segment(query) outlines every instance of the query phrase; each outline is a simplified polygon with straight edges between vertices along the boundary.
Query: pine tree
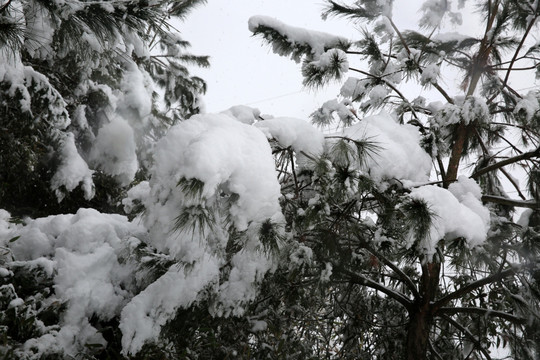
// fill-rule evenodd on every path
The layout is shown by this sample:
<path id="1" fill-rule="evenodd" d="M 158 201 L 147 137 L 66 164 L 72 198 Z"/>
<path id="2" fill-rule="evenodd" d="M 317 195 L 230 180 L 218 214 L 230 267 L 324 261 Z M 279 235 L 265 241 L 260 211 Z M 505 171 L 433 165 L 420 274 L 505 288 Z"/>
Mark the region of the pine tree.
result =
<path id="1" fill-rule="evenodd" d="M 201 1 L 142 3 L 135 1 L 78 2 L 24 1 L 6 0 L 0 6 L 0 36 L 1 66 L 0 75 L 2 138 L 0 181 L 0 205 L 14 214 L 35 216 L 75 211 L 82 206 L 98 208 L 107 211 L 118 211 L 116 204 L 124 188 L 137 177 L 140 182 L 150 162 L 148 149 L 170 125 L 198 112 L 198 98 L 205 90 L 205 83 L 199 78 L 190 75 L 186 65 L 208 66 L 208 57 L 192 55 L 184 51 L 190 44 L 181 38 L 170 23 L 171 17 L 182 18 Z M 122 140 L 116 139 L 119 134 L 123 134 Z"/>
<path id="2" fill-rule="evenodd" d="M 84 136 L 99 147 L 87 153 L 101 171 L 120 183 L 133 181 L 133 173 L 118 170 L 100 157 L 110 134 L 123 134 L 126 127 L 116 118 L 103 127 L 95 104 L 103 100 L 105 116 L 127 117 L 141 109 L 124 97 L 112 112 L 110 93 L 142 81 L 128 62 L 115 63 L 117 51 L 133 48 L 132 61 L 171 91 L 164 99 L 171 110 L 179 103 L 180 109 L 154 115 L 168 124 L 151 128 L 150 134 L 158 139 L 149 150 L 146 170 L 122 198 L 123 209 L 134 219 L 83 208 L 68 214 L 34 219 L 14 217 L 0 210 L 0 324 L 3 336 L 0 354 L 8 358 L 149 358 L 435 359 L 495 358 L 494 349 L 519 359 L 536 359 L 539 353 L 538 192 L 538 93 L 521 94 L 509 85 L 513 73 L 537 69 L 537 49 L 528 39 L 540 13 L 536 2 L 476 1 L 477 7 L 486 24 L 481 38 L 438 33 L 441 22 L 461 19 L 449 1 L 426 1 L 419 31 L 400 31 L 393 23 L 391 1 L 359 0 L 349 5 L 328 0 L 323 16 L 343 16 L 365 26 L 358 42 L 320 32 L 296 28 L 262 15 L 250 18 L 249 28 L 270 43 L 275 52 L 301 63 L 305 86 L 322 87 L 331 81 L 344 81 L 339 95 L 312 113 L 312 125 L 300 119 L 263 117 L 258 110 L 239 105 L 219 114 L 197 114 L 171 125 L 195 111 L 195 96 L 181 96 L 185 88 L 196 91 L 201 83 L 188 77 L 180 62 L 196 60 L 188 56 L 167 63 L 187 44 L 160 30 L 164 17 L 151 17 L 149 11 L 181 15 L 197 2 L 176 2 L 164 7 L 135 7 L 128 11 L 122 27 L 106 26 L 116 13 L 115 6 L 129 6 L 135 3 L 88 4 L 98 20 L 90 24 L 85 10 L 75 10 L 74 25 L 59 15 L 58 22 L 81 30 L 92 51 L 106 45 L 98 40 L 122 35 L 123 46 L 76 68 L 91 79 L 73 99 L 95 98 L 77 110 L 65 105 L 69 87 L 52 87 L 65 71 L 46 82 L 37 73 L 39 60 L 24 69 L 40 86 L 1 90 L 17 100 L 15 109 L 25 109 L 46 118 L 44 133 L 60 139 L 59 169 L 65 168 L 70 154 L 84 153 Z M 92 193 L 87 171 L 63 177 L 56 171 L 51 181 Z M 409 100 L 400 87 L 407 82 L 431 89 L 444 103 L 418 98 Z M 10 36 L 23 28 L 19 22 L 2 20 L 6 30 L 0 37 L 11 49 L 23 49 L 22 37 Z M 125 32 L 134 24 L 147 24 L 139 38 L 160 45 L 166 56 L 146 54 L 134 34 Z M 457 69 L 463 76 L 461 89 L 444 89 L 440 74 Z M 515 168 L 523 168 L 529 188 L 523 192 L 512 175 Z M 509 197 L 501 182 L 506 177 L 522 199 Z M 177 76 L 187 77 L 175 93 Z M 22 50 L 11 55 L 17 60 L 26 58 Z M 366 68 L 351 66 L 357 57 Z M 136 143 L 137 159 L 144 159 L 141 149 Z M 78 127 L 65 129 L 74 117 Z M 515 214 L 519 208 L 526 209 L 518 221 Z"/>
<path id="3" fill-rule="evenodd" d="M 344 17 L 365 28 L 358 42 L 313 32 L 308 35 L 271 18 L 257 17 L 250 18 L 250 30 L 268 42 L 277 54 L 301 60 L 305 86 L 316 87 L 344 78 L 346 73 L 358 75 L 345 80 L 339 99 L 327 102 L 311 116 L 314 123 L 333 129 L 340 125 L 344 131 L 327 137 L 329 152 L 306 169 L 294 165 L 294 156 L 304 155 L 285 147 L 274 150 L 287 165 L 282 167 L 282 187 L 285 192 L 284 213 L 293 238 L 289 259 L 299 252 L 311 254 L 299 267 L 282 267 L 282 283 L 270 277 L 276 296 L 270 296 L 276 314 L 268 322 L 277 323 L 277 318 L 287 317 L 275 333 L 294 333 L 289 343 L 300 355 L 302 349 L 316 358 L 441 359 L 492 358 L 491 349 L 501 347 L 518 359 L 538 358 L 538 257 L 536 234 L 538 140 L 536 125 L 540 98 L 535 90 L 524 95 L 509 84 L 513 73 L 538 69 L 537 47 L 528 40 L 540 14 L 536 1 L 476 1 L 474 5 L 485 23 L 483 37 L 438 35 L 443 21 L 460 21 L 460 12 L 452 12 L 452 1 L 428 1 L 422 6 L 421 31 L 399 31 L 392 19 L 392 1 L 358 1 L 347 4 L 328 0 L 323 16 Z M 415 127 L 425 151 L 431 156 L 437 178 L 428 184 L 406 182 L 407 177 L 380 177 L 369 162 L 383 154 L 385 145 L 352 129 L 383 120 L 364 117 L 382 110 L 389 112 L 400 123 Z M 485 239 L 474 241 L 474 224 L 463 233 L 445 220 L 456 212 L 449 193 L 481 214 L 489 212 Z M 430 103 L 424 98 L 410 99 L 399 89 L 403 82 L 414 83 L 434 91 L 447 103 Z M 462 74 L 461 94 L 440 84 L 442 72 Z M 512 166 L 523 169 L 528 182 L 528 192 L 522 191 L 512 174 Z M 506 178 L 521 199 L 510 198 L 500 184 Z M 366 70 L 349 66 L 356 57 L 368 66 Z M 526 209 L 520 221 L 515 222 L 515 209 Z M 308 341 L 308 345 L 299 349 L 294 341 Z M 268 331 L 264 343 L 277 339 Z"/>
<path id="4" fill-rule="evenodd" d="M 116 299 L 142 290 L 138 287 L 160 277 L 171 261 L 143 244 L 138 244 L 130 222 L 116 214 L 106 215 L 89 208 L 105 212 L 123 213 L 121 201 L 130 187 L 146 179 L 152 162 L 150 150 L 171 126 L 199 112 L 199 99 L 206 89 L 205 81 L 190 74 L 188 66 L 209 66 L 208 57 L 189 54 L 186 50 L 190 45 L 171 24 L 172 19 L 184 19 L 192 9 L 205 1 L 78 1 L 0 0 L 0 214 L 0 359 L 60 359 L 64 358 L 107 359 L 122 359 L 118 314 L 77 311 L 69 304 L 89 302 L 84 297 L 75 300 L 67 294 L 75 290 L 59 286 L 58 278 L 79 273 L 83 282 L 98 303 L 111 289 Z M 102 268 L 113 273 L 129 268 L 143 279 L 136 285 L 126 278 L 112 284 L 94 271 Z M 54 219 L 61 222 L 68 218 L 74 221 L 69 227 L 52 225 L 58 232 L 45 235 L 31 225 Z M 93 248 L 73 250 L 72 246 L 79 241 Z M 80 227 L 86 221 L 94 221 L 89 232 Z M 70 259 L 81 266 L 67 271 Z M 102 255 L 92 258 L 92 254 L 99 248 Z M 71 327 L 81 320 L 84 327 Z M 72 235 L 60 235 L 64 231 L 73 231 Z M 67 241 L 58 246 L 59 237 Z M 76 329 L 70 338 L 70 328 Z"/>

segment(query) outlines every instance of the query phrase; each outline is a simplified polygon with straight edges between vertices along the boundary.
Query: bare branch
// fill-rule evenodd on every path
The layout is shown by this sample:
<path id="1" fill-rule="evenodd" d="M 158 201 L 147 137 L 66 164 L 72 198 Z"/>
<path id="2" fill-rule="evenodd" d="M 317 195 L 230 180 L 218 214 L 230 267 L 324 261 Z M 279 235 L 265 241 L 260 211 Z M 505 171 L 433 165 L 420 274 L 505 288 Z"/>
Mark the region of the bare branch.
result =
<path id="1" fill-rule="evenodd" d="M 535 157 L 540 157 L 540 148 L 536 148 L 538 149 L 528 152 L 524 153 L 501 161 L 485 167 L 477 171 L 471 175 L 471 178 L 476 178 L 487 173 L 500 168 L 504 166 Z"/>
<path id="2" fill-rule="evenodd" d="M 434 312 L 446 305 L 451 301 L 456 299 L 476 289 L 494 282 L 499 281 L 507 277 L 511 276 L 515 274 L 522 269 L 523 265 L 514 265 L 505 270 L 498 272 L 487 277 L 473 282 L 443 297 L 434 303 L 433 306 Z"/>
<path id="3" fill-rule="evenodd" d="M 533 200 L 520 200 L 507 198 L 499 196 L 487 195 L 482 195 L 482 201 L 485 202 L 495 203 L 497 204 L 517 207 L 524 208 L 536 209 L 540 209 L 540 204 Z"/>
<path id="4" fill-rule="evenodd" d="M 488 316 L 501 318 L 511 322 L 515 324 L 527 324 L 527 319 L 516 316 L 505 312 L 482 308 L 476 307 L 443 307 L 438 310 L 438 313 L 450 314 L 463 313 L 470 313 L 482 315 L 488 317 Z"/>

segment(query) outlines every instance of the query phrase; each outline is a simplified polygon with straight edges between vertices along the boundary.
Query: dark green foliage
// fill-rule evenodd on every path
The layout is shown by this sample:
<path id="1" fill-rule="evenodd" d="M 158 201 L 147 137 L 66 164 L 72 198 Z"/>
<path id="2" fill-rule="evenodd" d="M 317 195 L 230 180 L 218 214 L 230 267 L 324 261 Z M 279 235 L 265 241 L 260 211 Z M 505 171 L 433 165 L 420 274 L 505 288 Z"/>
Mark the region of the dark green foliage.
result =
<path id="1" fill-rule="evenodd" d="M 76 211 L 80 207 L 94 207 L 103 211 L 116 211 L 118 198 L 122 190 L 117 179 L 101 169 L 95 169 L 93 179 L 96 195 L 92 200 L 86 199 L 78 186 L 71 194 L 65 189 L 58 189 L 64 196 L 63 202 L 59 202 L 50 182 L 60 163 L 60 146 L 66 134 L 73 133 L 82 159 L 92 166 L 89 156 L 100 127 L 109 122 L 115 107 L 114 92 L 122 90 L 122 83 L 133 65 L 146 72 L 163 91 L 166 107 L 161 107 L 155 90 L 150 114 L 139 114 L 135 108 L 123 108 L 118 115 L 130 118 L 146 117 L 152 125 L 137 140 L 137 148 L 142 174 L 148 161 L 145 146 L 161 136 L 167 127 L 198 112 L 198 96 L 206 91 L 204 80 L 190 75 L 187 65 L 208 66 L 208 57 L 191 55 L 184 51 L 190 44 L 177 36 L 168 19 L 176 14 L 183 17 L 191 8 L 205 1 L 162 2 L 152 5 L 135 1 L 91 3 L 74 7 L 69 3 L 32 0 L 24 2 L 20 15 L 9 0 L 3 4 L 0 19 L 0 48 L 11 55 L 6 58 L 7 66 L 21 65 L 18 71 L 24 71 L 23 81 L 9 74 L 15 70 L 8 67 L 8 74 L 0 85 L 0 126 L 2 139 L 0 181 L 0 206 L 14 213 L 36 216 Z M 145 55 L 140 52 L 144 45 L 149 50 L 159 43 L 159 48 L 167 55 Z M 35 22 L 42 22 L 45 29 L 50 28 L 51 34 L 34 34 L 32 27 Z M 133 50 L 128 49 L 134 39 L 142 42 Z M 29 22 L 29 29 L 22 31 L 22 20 Z M 120 51 L 116 43 L 122 43 L 128 48 Z"/>

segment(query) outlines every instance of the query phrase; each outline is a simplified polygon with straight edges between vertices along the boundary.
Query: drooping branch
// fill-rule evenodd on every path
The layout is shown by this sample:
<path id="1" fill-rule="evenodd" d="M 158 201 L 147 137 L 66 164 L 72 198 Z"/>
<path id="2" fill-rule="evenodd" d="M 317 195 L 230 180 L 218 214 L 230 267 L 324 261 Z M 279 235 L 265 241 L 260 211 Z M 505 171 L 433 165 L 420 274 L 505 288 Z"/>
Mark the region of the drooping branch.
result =
<path id="1" fill-rule="evenodd" d="M 443 307 L 438 310 L 438 314 L 451 314 L 449 315 L 460 313 L 469 313 L 482 315 L 488 317 L 497 317 L 511 322 L 515 324 L 526 324 L 527 319 L 516 316 L 505 312 L 482 308 L 476 307 Z"/>
<path id="2" fill-rule="evenodd" d="M 334 269 L 338 272 L 343 274 L 349 277 L 351 282 L 366 286 L 375 290 L 377 290 L 383 293 L 389 297 L 395 300 L 402 305 L 408 310 L 412 307 L 412 301 L 404 295 L 397 291 L 389 288 L 384 285 L 377 282 L 362 275 L 349 270 L 344 267 L 334 263 Z"/>
<path id="3" fill-rule="evenodd" d="M 433 304 L 433 308 L 435 312 L 446 305 L 451 301 L 457 299 L 470 292 L 476 289 L 494 282 L 499 281 L 507 277 L 511 276 L 515 274 L 522 269 L 523 265 L 513 265 L 511 267 L 491 275 L 487 277 L 473 282 L 465 286 L 460 288 L 453 292 L 443 297 L 437 301 Z"/>
<path id="4" fill-rule="evenodd" d="M 488 351 L 484 348 L 478 339 L 467 329 L 456 321 L 450 317 L 442 314 L 441 318 L 443 319 L 460 331 L 470 339 L 473 343 L 482 353 L 486 358 L 487 360 L 491 360 L 491 358 Z"/>

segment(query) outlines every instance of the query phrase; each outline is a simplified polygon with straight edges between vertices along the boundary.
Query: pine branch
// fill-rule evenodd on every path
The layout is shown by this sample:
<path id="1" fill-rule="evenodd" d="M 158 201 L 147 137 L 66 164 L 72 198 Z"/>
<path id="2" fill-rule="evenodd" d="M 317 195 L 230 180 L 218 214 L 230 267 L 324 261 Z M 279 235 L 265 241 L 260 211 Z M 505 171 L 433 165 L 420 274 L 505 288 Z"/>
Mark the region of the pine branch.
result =
<path id="1" fill-rule="evenodd" d="M 481 199 L 484 202 L 496 203 L 497 204 L 516 207 L 525 208 L 536 209 L 540 209 L 540 204 L 533 200 L 524 200 L 526 201 L 520 200 L 512 199 L 499 196 L 487 195 L 483 195 Z"/>
<path id="2" fill-rule="evenodd" d="M 409 57 L 409 58 L 413 59 L 416 64 L 416 61 L 412 55 L 410 50 L 402 34 L 394 23 L 391 18 L 388 18 L 392 27 L 396 33 L 397 33 L 399 38 Z M 445 98 L 448 103 L 453 104 L 454 104 L 454 101 L 442 87 L 435 82 L 431 83 L 431 85 L 435 87 L 440 94 Z M 418 63 L 417 63 L 420 74 L 423 72 L 421 68 Z"/>
<path id="3" fill-rule="evenodd" d="M 504 168 L 499 169 L 511 183 L 514 187 L 522 199 L 525 200 L 525 196 L 522 193 L 519 187 L 519 186 L 514 179 Z M 474 132 L 481 147 L 485 158 L 492 158 L 492 157 L 483 141 L 483 140 L 478 132 L 478 131 L 475 127 Z"/>
<path id="4" fill-rule="evenodd" d="M 368 72 L 358 69 L 350 67 L 349 66 L 349 70 L 354 71 L 383 82 L 391 89 L 407 104 L 411 111 L 411 112 L 415 118 L 415 119 L 419 120 L 419 119 L 413 106 L 412 105 L 404 95 L 392 84 L 381 76 L 377 76 Z"/>
<path id="5" fill-rule="evenodd" d="M 467 329 L 449 316 L 442 315 L 441 318 L 442 318 L 464 334 L 470 339 L 473 343 L 482 353 L 486 358 L 487 360 L 491 360 L 491 358 L 488 351 L 484 348 L 478 339 Z"/>
<path id="6" fill-rule="evenodd" d="M 0 13 L 2 13 L 9 7 L 11 2 L 12 2 L 12 0 L 8 0 L 1 8 L 0 6 Z"/>
<path id="7" fill-rule="evenodd" d="M 351 282 L 366 286 L 372 289 L 380 291 L 396 301 L 402 305 L 408 310 L 412 307 L 412 301 L 404 295 L 397 291 L 391 289 L 382 284 L 375 281 L 362 275 L 349 270 L 344 267 L 337 264 L 333 263 L 334 269 L 345 275 L 349 276 Z"/>
<path id="8" fill-rule="evenodd" d="M 521 154 L 501 161 L 485 167 L 477 171 L 471 175 L 471 178 L 475 179 L 480 176 L 492 171 L 503 167 L 507 165 L 513 164 L 520 161 L 530 159 L 536 157 L 540 157 L 540 147 L 536 149 L 536 150 Z"/>
<path id="9" fill-rule="evenodd" d="M 505 77 L 503 81 L 503 88 L 505 87 L 507 83 L 514 64 L 523 45 L 530 31 L 535 23 L 538 16 L 534 16 L 530 21 L 529 25 L 528 25 L 524 34 L 516 50 L 515 51 L 511 61 L 508 67 Z M 487 102 L 487 104 L 490 104 L 494 99 L 497 95 L 497 93 L 496 93 L 492 95 L 492 96 Z"/>
<path id="10" fill-rule="evenodd" d="M 433 306 L 434 312 L 436 312 L 441 308 L 446 305 L 451 301 L 457 299 L 470 292 L 476 289 L 494 282 L 499 281 L 507 277 L 511 276 L 515 274 L 523 268 L 523 265 L 511 265 L 511 267 L 505 270 L 503 270 L 487 277 L 473 282 L 443 297 L 434 303 Z"/>
<path id="11" fill-rule="evenodd" d="M 523 325 L 527 323 L 527 319 L 516 316 L 505 312 L 477 307 L 443 307 L 438 310 L 438 313 L 447 314 L 453 315 L 459 313 L 478 314 L 488 317 L 497 317 L 511 322 L 515 324 Z"/>
<path id="12" fill-rule="evenodd" d="M 415 298 L 419 298 L 420 296 L 415 284 L 409 276 L 404 273 L 401 269 L 388 259 L 374 249 L 370 247 L 366 246 L 365 249 L 372 253 L 374 255 L 398 275 L 401 280 L 405 283 L 412 292 Z"/>

